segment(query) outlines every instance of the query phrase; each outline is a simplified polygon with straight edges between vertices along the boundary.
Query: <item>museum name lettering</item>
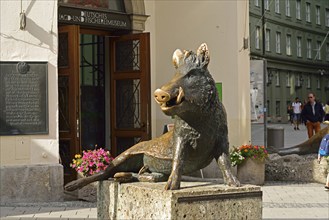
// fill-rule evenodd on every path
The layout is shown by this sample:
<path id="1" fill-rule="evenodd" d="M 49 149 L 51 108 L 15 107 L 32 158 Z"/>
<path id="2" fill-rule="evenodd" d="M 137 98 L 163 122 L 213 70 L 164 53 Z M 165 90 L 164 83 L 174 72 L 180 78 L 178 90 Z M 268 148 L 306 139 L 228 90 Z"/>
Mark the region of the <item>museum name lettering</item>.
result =
<path id="1" fill-rule="evenodd" d="M 74 22 L 92 24 L 103 25 L 107 25 L 119 27 L 127 27 L 127 22 L 122 20 L 112 19 L 108 18 L 108 16 L 106 13 L 96 12 L 81 11 L 81 15 L 80 16 L 76 15 L 62 14 L 59 15 L 59 20 L 64 21 Z"/>

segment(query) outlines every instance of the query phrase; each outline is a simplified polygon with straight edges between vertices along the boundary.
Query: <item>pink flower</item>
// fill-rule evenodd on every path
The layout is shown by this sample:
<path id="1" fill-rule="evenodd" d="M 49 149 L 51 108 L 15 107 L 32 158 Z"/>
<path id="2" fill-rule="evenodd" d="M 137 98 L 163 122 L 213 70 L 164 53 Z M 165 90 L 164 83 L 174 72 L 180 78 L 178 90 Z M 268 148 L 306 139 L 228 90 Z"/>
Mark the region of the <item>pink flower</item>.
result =
<path id="1" fill-rule="evenodd" d="M 82 156 L 79 161 L 78 163 L 77 160 L 73 159 L 73 163 L 69 165 L 76 170 L 78 172 L 83 173 L 83 175 L 88 176 L 106 169 L 106 168 L 113 159 L 111 156 L 109 151 L 105 151 L 104 149 L 101 148 L 94 150 L 83 151 Z"/>

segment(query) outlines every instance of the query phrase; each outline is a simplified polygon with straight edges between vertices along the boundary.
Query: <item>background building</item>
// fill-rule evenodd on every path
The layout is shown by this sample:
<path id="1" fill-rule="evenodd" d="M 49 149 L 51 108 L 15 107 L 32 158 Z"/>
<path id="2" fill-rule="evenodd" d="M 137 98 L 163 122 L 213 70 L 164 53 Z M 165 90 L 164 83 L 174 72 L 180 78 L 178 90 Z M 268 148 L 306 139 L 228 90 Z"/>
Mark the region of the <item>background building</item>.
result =
<path id="1" fill-rule="evenodd" d="M 314 92 L 319 102 L 326 103 L 329 99 L 329 1 L 322 0 L 252 0 L 249 2 L 250 28 L 250 41 L 251 59 L 267 59 L 266 88 L 268 120 L 275 122 L 285 122 L 288 120 L 287 107 L 297 96 L 303 102 L 306 98 L 308 92 Z"/>

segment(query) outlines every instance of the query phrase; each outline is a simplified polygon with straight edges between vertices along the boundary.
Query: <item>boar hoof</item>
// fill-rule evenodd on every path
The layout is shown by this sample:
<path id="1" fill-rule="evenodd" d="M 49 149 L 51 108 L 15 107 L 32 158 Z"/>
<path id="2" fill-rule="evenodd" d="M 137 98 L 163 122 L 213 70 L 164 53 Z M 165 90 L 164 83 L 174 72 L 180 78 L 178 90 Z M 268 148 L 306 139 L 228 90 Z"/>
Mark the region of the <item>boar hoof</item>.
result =
<path id="1" fill-rule="evenodd" d="M 242 186 L 241 185 L 238 179 L 233 175 L 231 175 L 229 180 L 227 184 L 230 186 L 238 187 Z"/>
<path id="2" fill-rule="evenodd" d="M 134 180 L 133 174 L 129 172 L 118 172 L 120 173 L 116 173 L 114 176 L 115 183 L 116 182 L 124 183 L 131 182 Z"/>
<path id="3" fill-rule="evenodd" d="M 179 176 L 175 175 L 172 174 L 169 178 L 165 187 L 165 190 L 176 190 L 180 189 L 180 180 L 179 182 L 178 177 Z"/>
<path id="4" fill-rule="evenodd" d="M 83 179 L 79 179 L 74 181 L 73 181 L 65 185 L 64 188 L 66 191 L 73 191 L 78 189 L 82 187 L 80 186 L 82 181 L 83 181 Z"/>

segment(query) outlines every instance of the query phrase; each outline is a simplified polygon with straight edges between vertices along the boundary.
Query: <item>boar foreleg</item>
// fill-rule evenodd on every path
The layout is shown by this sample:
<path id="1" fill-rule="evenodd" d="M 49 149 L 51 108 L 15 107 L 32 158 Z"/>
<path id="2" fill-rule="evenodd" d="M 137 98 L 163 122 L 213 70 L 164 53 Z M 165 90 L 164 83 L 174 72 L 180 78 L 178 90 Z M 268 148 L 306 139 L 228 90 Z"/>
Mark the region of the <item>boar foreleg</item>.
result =
<path id="1" fill-rule="evenodd" d="M 224 180 L 224 183 L 230 186 L 236 186 L 236 187 L 240 186 L 240 183 L 238 179 L 233 175 L 231 171 L 231 167 L 230 162 L 227 155 L 224 153 L 222 153 L 217 160 L 219 166 L 221 171 L 222 171 L 223 176 Z"/>
<path id="2" fill-rule="evenodd" d="M 171 175 L 170 175 L 166 185 L 165 188 L 167 190 L 175 190 L 180 188 L 180 185 L 182 173 L 182 169 L 184 157 L 184 144 L 181 137 L 176 137 L 174 146 L 175 152 L 174 150 L 174 155 L 173 159 Z"/>

